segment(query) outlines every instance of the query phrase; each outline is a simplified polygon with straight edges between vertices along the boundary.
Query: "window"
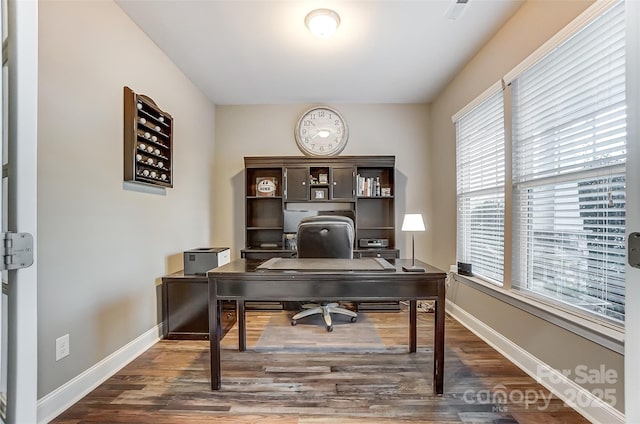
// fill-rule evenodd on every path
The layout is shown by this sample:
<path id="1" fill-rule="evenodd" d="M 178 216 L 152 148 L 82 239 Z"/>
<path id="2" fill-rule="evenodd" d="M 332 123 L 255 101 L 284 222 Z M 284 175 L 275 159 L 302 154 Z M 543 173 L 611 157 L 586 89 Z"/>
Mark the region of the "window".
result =
<path id="1" fill-rule="evenodd" d="M 512 286 L 517 289 L 534 293 L 622 321 L 624 317 L 625 241 L 625 169 L 626 149 L 624 4 L 620 2 L 513 80 L 512 86 L 513 123 L 513 181 L 514 241 Z"/>
<path id="2" fill-rule="evenodd" d="M 502 91 L 495 87 L 454 116 L 457 146 L 458 260 L 471 263 L 474 275 L 490 281 L 504 283 L 505 288 L 620 322 L 624 322 L 626 245 L 625 234 L 626 178 L 625 20 L 625 2 L 596 2 L 583 16 L 504 77 L 505 97 L 511 105 L 505 109 Z M 505 210 L 512 222 L 507 232 L 510 236 L 507 244 L 504 239 Z M 512 126 L 510 134 L 504 132 L 504 118 Z M 504 272 L 504 263 L 511 265 L 508 272 Z M 511 179 L 505 190 L 505 175 Z M 512 153 L 505 159 L 505 149 Z"/>
<path id="3" fill-rule="evenodd" d="M 503 281 L 504 245 L 504 191 L 505 169 L 505 150 L 503 100 L 502 90 L 497 90 L 480 104 L 456 120 L 457 156 L 457 214 L 458 226 L 457 257 L 459 261 L 472 264 L 474 274 L 499 283 Z"/>

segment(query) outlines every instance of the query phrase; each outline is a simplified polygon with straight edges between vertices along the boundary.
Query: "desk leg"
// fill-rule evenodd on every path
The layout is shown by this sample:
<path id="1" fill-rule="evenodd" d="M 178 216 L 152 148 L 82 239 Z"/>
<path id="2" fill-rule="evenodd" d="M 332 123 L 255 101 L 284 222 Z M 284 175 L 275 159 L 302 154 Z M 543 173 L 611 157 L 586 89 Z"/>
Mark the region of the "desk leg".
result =
<path id="1" fill-rule="evenodd" d="M 417 300 L 409 300 L 410 312 L 409 338 L 409 353 L 415 353 L 417 349 Z"/>
<path id="2" fill-rule="evenodd" d="M 244 300 L 237 300 L 236 304 L 238 327 L 239 334 L 238 335 L 239 339 L 238 340 L 238 347 L 239 351 L 246 351 L 246 325 L 245 304 Z"/>
<path id="3" fill-rule="evenodd" d="M 221 331 L 221 324 L 220 322 L 222 310 L 222 303 L 217 300 L 217 281 L 209 279 L 209 327 L 210 349 L 210 361 L 211 383 L 211 390 L 219 390 L 221 386 L 221 353 L 220 349 Z"/>
<path id="4" fill-rule="evenodd" d="M 443 394 L 444 361 L 445 341 L 445 311 L 444 288 L 444 284 L 442 284 L 441 294 L 438 295 L 438 299 L 435 303 L 435 314 L 434 349 L 434 378 L 433 382 L 434 394 Z"/>

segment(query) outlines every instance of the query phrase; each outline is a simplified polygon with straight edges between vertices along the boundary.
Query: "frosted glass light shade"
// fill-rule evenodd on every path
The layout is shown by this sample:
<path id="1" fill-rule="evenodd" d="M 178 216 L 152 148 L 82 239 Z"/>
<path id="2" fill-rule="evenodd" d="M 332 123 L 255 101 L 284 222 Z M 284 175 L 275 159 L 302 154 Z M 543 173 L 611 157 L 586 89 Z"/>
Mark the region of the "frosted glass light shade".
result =
<path id="1" fill-rule="evenodd" d="M 314 35 L 321 38 L 330 38 L 335 32 L 340 23 L 340 17 L 335 11 L 328 9 L 317 9 L 310 12 L 305 19 L 305 24 Z"/>
<path id="2" fill-rule="evenodd" d="M 425 231 L 425 227 L 423 219 L 421 214 L 405 214 L 402 225 L 401 231 Z"/>

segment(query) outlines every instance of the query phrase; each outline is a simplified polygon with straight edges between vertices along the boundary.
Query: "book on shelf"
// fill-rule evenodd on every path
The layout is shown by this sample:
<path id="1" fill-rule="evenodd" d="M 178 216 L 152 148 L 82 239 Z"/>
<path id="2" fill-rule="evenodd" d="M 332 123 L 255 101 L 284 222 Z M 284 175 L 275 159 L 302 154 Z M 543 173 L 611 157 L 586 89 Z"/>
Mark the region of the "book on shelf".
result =
<path id="1" fill-rule="evenodd" d="M 364 177 L 359 174 L 357 176 L 357 196 L 364 197 L 378 197 L 382 196 L 382 189 L 380 179 L 380 177 Z"/>

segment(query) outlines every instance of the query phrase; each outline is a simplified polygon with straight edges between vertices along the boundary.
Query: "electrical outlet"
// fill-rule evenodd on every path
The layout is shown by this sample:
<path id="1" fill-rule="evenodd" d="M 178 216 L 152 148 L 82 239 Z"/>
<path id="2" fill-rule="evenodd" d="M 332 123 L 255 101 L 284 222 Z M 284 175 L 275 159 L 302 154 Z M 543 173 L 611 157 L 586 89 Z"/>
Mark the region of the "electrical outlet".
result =
<path id="1" fill-rule="evenodd" d="M 66 334 L 56 339 L 56 361 L 58 361 L 70 354 L 69 335 L 70 334 Z"/>

